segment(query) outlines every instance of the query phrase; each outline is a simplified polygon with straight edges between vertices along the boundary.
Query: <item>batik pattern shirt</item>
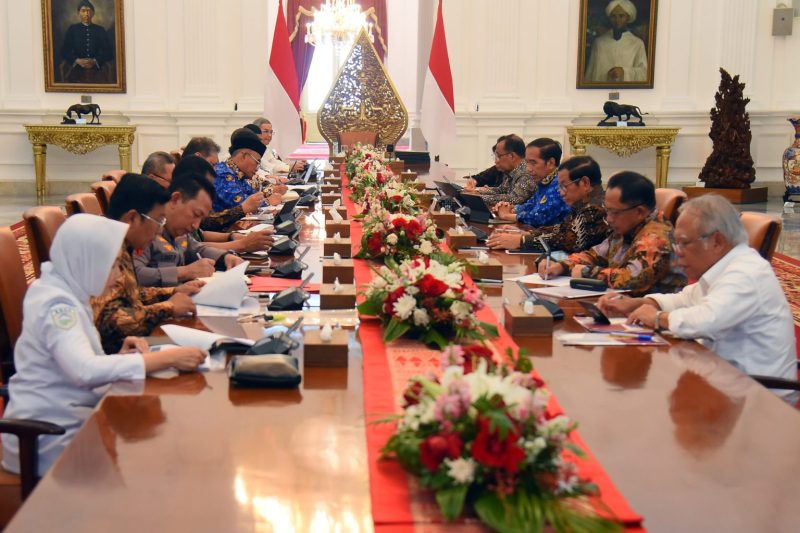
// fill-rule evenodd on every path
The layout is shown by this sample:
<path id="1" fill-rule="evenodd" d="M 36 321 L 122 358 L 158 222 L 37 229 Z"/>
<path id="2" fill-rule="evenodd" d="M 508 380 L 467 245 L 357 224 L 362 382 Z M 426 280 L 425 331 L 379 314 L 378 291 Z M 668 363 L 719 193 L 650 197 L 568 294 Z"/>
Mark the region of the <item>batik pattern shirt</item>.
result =
<path id="1" fill-rule="evenodd" d="M 553 173 L 536 184 L 533 192 L 529 199 L 522 204 L 516 205 L 515 210 L 518 223 L 536 227 L 554 225 L 558 224 L 570 214 L 570 208 L 564 201 L 560 193 L 557 173 Z"/>
<path id="2" fill-rule="evenodd" d="M 534 191 L 536 185 L 528 172 L 524 161 L 514 169 L 504 175 L 503 180 L 499 186 L 490 188 L 489 191 L 481 194 L 484 200 L 488 205 L 492 206 L 500 202 L 508 202 L 514 205 L 523 204 L 530 198 Z"/>
<path id="3" fill-rule="evenodd" d="M 584 265 L 581 277 L 605 280 L 610 287 L 617 289 L 628 289 L 634 297 L 653 292 L 662 293 L 675 293 L 686 285 L 687 280 L 685 275 L 674 267 L 672 248 L 674 242 L 673 227 L 659 216 L 652 215 L 626 235 L 613 233 L 604 241 L 588 250 L 570 255 L 562 264 L 565 273 L 569 273 L 576 265 Z"/>
<path id="4" fill-rule="evenodd" d="M 121 276 L 112 289 L 105 294 L 91 300 L 95 323 L 100 335 L 104 353 L 119 353 L 126 336 L 149 336 L 155 327 L 173 315 L 173 304 L 167 300 L 175 293 L 174 287 L 160 288 L 138 286 L 132 256 L 127 247 L 123 247 L 120 256 Z"/>
<path id="5" fill-rule="evenodd" d="M 217 212 L 211 212 L 201 223 L 200 229 L 205 231 L 228 232 L 231 226 L 245 216 L 244 211 L 240 204 L 237 206 Z"/>
<path id="6" fill-rule="evenodd" d="M 212 204 L 212 212 L 218 212 L 233 208 L 240 205 L 247 198 L 257 192 L 250 184 L 244 174 L 238 169 L 234 163 L 229 160 L 218 164 L 214 167 L 216 175 L 214 184 L 216 192 L 216 196 Z"/>
<path id="7" fill-rule="evenodd" d="M 598 186 L 590 194 L 588 201 L 574 204 L 569 215 L 558 225 L 547 226 L 539 228 L 531 233 L 523 235 L 522 242 L 522 249 L 537 249 L 539 237 L 547 243 L 551 250 L 558 250 L 570 253 L 580 252 L 601 243 L 608 235 L 610 229 L 605 218 L 606 212 L 603 203 L 603 194 L 602 187 Z"/>

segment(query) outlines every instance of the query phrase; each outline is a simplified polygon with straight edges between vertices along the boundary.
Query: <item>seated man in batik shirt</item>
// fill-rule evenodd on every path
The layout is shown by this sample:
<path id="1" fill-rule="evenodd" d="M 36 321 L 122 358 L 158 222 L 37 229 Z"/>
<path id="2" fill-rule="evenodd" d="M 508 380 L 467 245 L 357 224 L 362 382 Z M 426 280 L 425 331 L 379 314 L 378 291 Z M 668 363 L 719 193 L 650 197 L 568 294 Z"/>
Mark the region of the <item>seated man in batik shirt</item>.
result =
<path id="1" fill-rule="evenodd" d="M 214 167 L 216 174 L 214 186 L 216 191 L 216 196 L 213 202 L 212 211 L 218 212 L 233 208 L 240 205 L 259 191 L 249 183 L 258 170 L 261 158 L 266 149 L 264 145 L 253 132 L 245 128 L 241 128 L 233 133 L 231 138 L 230 155 L 227 161 L 219 163 Z M 268 188 L 265 192 L 266 199 L 272 206 L 281 203 L 281 194 L 273 194 L 272 188 Z"/>
<path id="2" fill-rule="evenodd" d="M 570 209 L 561 196 L 557 176 L 557 168 L 560 162 L 562 151 L 560 144 L 555 140 L 548 138 L 539 138 L 528 144 L 525 153 L 525 159 L 528 172 L 532 178 L 534 185 L 533 193 L 528 200 L 521 204 L 516 205 L 510 202 L 498 202 L 495 207 L 498 218 L 536 227 L 558 224 L 570 213 Z"/>
<path id="3" fill-rule="evenodd" d="M 675 268 L 672 254 L 674 239 L 672 226 L 656 215 L 655 190 L 652 181 L 635 172 L 622 172 L 610 177 L 605 197 L 607 219 L 612 232 L 606 240 L 588 250 L 570 255 L 566 260 L 551 264 L 547 271 L 545 262 L 539 263 L 539 274 L 545 276 L 570 275 L 577 278 L 589 278 L 605 280 L 610 288 L 630 290 L 630 295 L 637 296 L 653 292 L 664 293 L 675 293 L 687 284 L 686 276 L 679 270 Z"/>
<path id="4" fill-rule="evenodd" d="M 566 161 L 558 167 L 557 182 L 560 193 L 564 200 L 571 208 L 571 212 L 560 224 L 541 227 L 529 232 L 521 232 L 515 228 L 508 230 L 498 228 L 487 241 L 489 248 L 502 249 L 541 250 L 540 240 L 546 242 L 550 249 L 572 253 L 582 251 L 600 243 L 607 237 L 609 231 L 603 200 L 602 178 L 599 166 L 590 156 L 577 156 Z"/>
<path id="5" fill-rule="evenodd" d="M 525 158 L 525 147 L 524 142 L 519 136 L 512 134 L 501 137 L 496 146 L 495 153 L 495 167 L 504 174 L 501 184 L 496 187 L 483 187 L 477 188 L 465 187 L 464 192 L 470 194 L 480 194 L 486 203 L 491 207 L 500 202 L 509 202 L 516 205 L 524 203 L 532 194 L 535 188 L 535 184 L 526 168 Z"/>
<path id="6" fill-rule="evenodd" d="M 122 274 L 115 285 L 107 292 L 91 300 L 96 325 L 105 353 L 119 353 L 126 336 L 148 336 L 159 325 L 166 320 L 195 312 L 195 306 L 190 296 L 198 291 L 203 283 L 196 281 L 173 287 L 140 287 L 137 282 L 132 255 L 137 255 L 157 237 L 164 223 L 165 205 L 170 195 L 159 185 L 144 176 L 128 173 L 120 181 L 111 198 L 107 217 L 129 224 L 119 261 Z"/>

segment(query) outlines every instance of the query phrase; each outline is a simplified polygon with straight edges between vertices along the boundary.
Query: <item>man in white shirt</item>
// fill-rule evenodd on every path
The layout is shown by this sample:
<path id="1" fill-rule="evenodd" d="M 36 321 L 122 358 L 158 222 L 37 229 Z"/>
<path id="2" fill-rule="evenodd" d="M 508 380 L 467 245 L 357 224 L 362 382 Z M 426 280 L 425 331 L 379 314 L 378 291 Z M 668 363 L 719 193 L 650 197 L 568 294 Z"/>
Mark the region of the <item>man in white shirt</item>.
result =
<path id="1" fill-rule="evenodd" d="M 587 81 L 600 82 L 642 82 L 647 80 L 647 70 L 648 64 L 646 48 L 644 42 L 640 38 L 629 31 L 629 25 L 635 21 L 637 14 L 636 6 L 629 0 L 611 0 L 605 10 L 612 28 L 595 39 L 592 45 L 589 61 L 585 75 Z"/>
<path id="2" fill-rule="evenodd" d="M 255 120 L 253 124 L 258 127 L 260 131 L 259 138 L 266 147 L 266 151 L 262 157 L 260 167 L 270 175 L 282 173 L 287 173 L 291 171 L 303 171 L 306 165 L 305 161 L 294 161 L 290 163 L 284 162 L 273 148 L 269 146 L 274 134 L 273 126 L 267 119 L 262 117 Z"/>
<path id="3" fill-rule="evenodd" d="M 679 337 L 700 339 L 703 344 L 748 374 L 797 379 L 797 367 L 793 320 L 786 298 L 770 264 L 748 245 L 748 238 L 735 208 L 721 196 L 710 194 L 689 201 L 681 207 L 675 230 L 675 249 L 678 265 L 690 279 L 699 280 L 675 294 L 652 294 L 640 299 L 605 295 L 598 304 L 604 312 L 628 315 L 628 322 L 670 331 Z M 796 399 L 797 394 L 788 392 L 778 393 L 788 401 Z"/>

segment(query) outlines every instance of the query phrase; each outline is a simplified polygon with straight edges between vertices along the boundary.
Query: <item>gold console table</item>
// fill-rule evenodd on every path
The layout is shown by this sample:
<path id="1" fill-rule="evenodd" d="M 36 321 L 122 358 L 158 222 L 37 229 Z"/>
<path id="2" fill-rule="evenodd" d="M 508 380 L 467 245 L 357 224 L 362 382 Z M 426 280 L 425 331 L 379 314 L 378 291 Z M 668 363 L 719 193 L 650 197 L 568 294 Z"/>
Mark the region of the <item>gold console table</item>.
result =
<path id="1" fill-rule="evenodd" d="M 55 145 L 75 154 L 82 155 L 106 145 L 117 145 L 119 154 L 120 168 L 131 171 L 131 156 L 130 151 L 134 138 L 136 126 L 130 125 L 113 126 L 91 125 L 26 124 L 24 126 L 33 149 L 36 181 L 36 190 L 37 198 L 41 203 L 47 188 L 45 175 L 47 144 Z"/>
<path id="2" fill-rule="evenodd" d="M 671 149 L 680 128 L 670 127 L 648 127 L 568 127 L 567 131 L 573 155 L 586 155 L 586 145 L 592 145 L 604 148 L 614 153 L 620 157 L 628 157 L 646 148 L 655 146 L 656 150 L 656 187 L 666 187 L 668 178 L 669 160 L 671 153 Z"/>

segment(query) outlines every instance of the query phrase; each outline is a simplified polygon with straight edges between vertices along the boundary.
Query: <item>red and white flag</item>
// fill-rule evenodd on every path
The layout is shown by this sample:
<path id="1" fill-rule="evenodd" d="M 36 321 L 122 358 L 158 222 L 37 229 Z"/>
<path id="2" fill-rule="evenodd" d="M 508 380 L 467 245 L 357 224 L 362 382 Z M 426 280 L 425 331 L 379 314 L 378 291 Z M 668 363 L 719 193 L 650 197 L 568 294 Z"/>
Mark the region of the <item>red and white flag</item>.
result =
<path id="1" fill-rule="evenodd" d="M 428 151 L 434 156 L 439 155 L 454 142 L 456 133 L 453 83 L 445 34 L 442 10 L 442 0 L 439 0 L 435 27 L 428 66 L 424 83 L 421 113 L 421 129 L 428 143 Z"/>
<path id="2" fill-rule="evenodd" d="M 282 157 L 286 158 L 302 144 L 302 137 L 300 115 L 300 96 L 296 73 L 282 1 L 278 1 L 278 12 L 274 29 L 265 90 L 264 115 L 271 122 L 276 133 L 269 147 L 276 149 Z"/>

